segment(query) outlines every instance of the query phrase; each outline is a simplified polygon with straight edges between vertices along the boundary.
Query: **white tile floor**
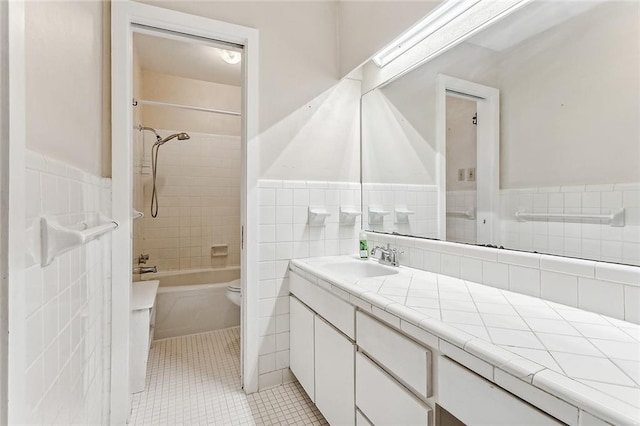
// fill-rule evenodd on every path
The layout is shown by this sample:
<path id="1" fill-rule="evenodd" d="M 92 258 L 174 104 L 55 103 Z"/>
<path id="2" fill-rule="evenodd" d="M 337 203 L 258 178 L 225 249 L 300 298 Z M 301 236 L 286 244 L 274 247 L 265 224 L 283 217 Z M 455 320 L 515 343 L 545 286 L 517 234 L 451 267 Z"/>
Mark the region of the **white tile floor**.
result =
<path id="1" fill-rule="evenodd" d="M 290 383 L 246 396 L 240 385 L 239 327 L 155 341 L 151 350 L 147 373 L 147 385 L 145 391 L 133 395 L 131 425 L 327 425 L 326 421 L 297 382 Z"/>

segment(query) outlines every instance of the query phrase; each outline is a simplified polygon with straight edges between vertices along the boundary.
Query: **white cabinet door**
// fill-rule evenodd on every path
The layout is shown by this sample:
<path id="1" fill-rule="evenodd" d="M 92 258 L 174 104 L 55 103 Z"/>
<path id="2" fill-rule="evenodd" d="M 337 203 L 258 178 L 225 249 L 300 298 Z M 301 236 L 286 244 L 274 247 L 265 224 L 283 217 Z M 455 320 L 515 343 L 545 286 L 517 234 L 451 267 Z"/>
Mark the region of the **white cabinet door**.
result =
<path id="1" fill-rule="evenodd" d="M 316 405 L 330 425 L 355 425 L 354 376 L 354 367 L 355 345 L 343 335 L 318 316 L 315 317 L 315 376 L 316 380 L 315 387 Z"/>
<path id="2" fill-rule="evenodd" d="M 315 314 L 294 297 L 290 296 L 290 368 L 313 402 L 315 402 L 314 361 L 314 320 Z"/>

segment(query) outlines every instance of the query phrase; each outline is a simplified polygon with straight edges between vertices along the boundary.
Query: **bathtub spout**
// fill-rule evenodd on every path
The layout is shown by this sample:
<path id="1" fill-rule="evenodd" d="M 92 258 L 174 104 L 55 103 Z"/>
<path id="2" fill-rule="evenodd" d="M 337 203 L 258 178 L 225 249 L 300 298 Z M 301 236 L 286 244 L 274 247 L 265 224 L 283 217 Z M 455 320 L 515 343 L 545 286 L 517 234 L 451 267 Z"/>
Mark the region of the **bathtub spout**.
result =
<path id="1" fill-rule="evenodd" d="M 157 273 L 157 267 L 155 266 L 151 266 L 149 267 L 134 267 L 133 270 L 133 274 L 140 274 L 153 273 Z"/>

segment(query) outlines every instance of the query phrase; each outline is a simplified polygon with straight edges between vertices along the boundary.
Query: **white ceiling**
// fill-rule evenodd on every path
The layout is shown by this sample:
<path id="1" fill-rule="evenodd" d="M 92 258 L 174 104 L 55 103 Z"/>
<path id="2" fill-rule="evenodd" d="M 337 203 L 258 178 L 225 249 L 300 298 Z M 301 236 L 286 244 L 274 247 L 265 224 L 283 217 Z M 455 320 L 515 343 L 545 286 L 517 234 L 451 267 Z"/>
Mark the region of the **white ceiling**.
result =
<path id="1" fill-rule="evenodd" d="M 515 46 L 528 39 L 585 12 L 602 3 L 605 0 L 575 1 L 567 0 L 563 1 L 533 1 L 475 36 L 467 40 L 468 43 L 500 52 Z"/>
<path id="2" fill-rule="evenodd" d="M 138 33 L 134 33 L 133 41 L 142 69 L 154 72 L 222 84 L 237 86 L 241 86 L 241 62 L 234 65 L 226 63 L 220 56 L 222 49 L 206 44 L 193 41 L 184 41 Z"/>

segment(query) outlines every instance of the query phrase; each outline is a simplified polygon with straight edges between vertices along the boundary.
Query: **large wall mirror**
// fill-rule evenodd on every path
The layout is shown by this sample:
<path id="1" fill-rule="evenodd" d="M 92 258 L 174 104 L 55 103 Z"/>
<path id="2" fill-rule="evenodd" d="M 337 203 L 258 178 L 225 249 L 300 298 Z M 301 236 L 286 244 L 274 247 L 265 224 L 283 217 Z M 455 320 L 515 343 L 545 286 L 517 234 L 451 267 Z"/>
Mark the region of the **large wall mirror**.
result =
<path id="1" fill-rule="evenodd" d="M 488 244 L 513 249 L 629 264 L 640 265 L 640 4 L 635 1 L 532 1 L 505 18 L 424 63 L 372 89 L 362 95 L 362 171 L 363 229 L 474 244 Z M 364 81 L 369 69 L 375 69 L 373 63 L 364 66 Z"/>

